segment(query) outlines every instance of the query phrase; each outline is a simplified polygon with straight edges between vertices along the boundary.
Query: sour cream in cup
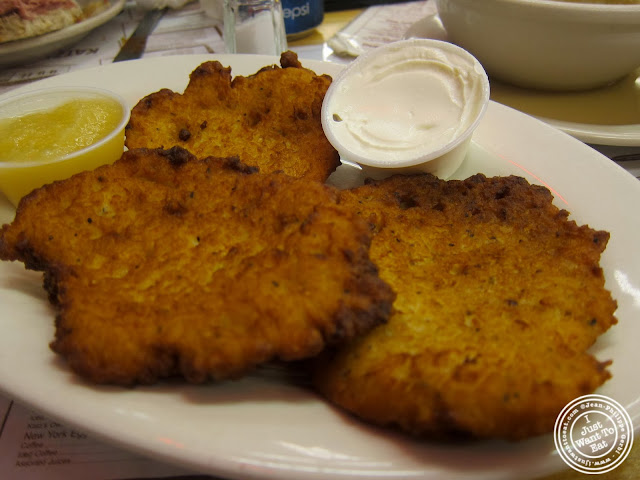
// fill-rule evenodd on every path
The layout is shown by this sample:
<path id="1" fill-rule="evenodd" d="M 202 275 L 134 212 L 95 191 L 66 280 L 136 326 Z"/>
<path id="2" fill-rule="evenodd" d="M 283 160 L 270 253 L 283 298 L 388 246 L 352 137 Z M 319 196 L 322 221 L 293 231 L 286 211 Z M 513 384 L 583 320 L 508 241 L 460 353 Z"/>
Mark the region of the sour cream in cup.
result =
<path id="1" fill-rule="evenodd" d="M 451 176 L 464 160 L 473 133 L 484 113 L 489 101 L 489 84 L 487 75 L 481 64 L 467 51 L 451 43 L 429 39 L 408 39 L 379 47 L 359 57 L 336 77 L 327 92 L 322 106 L 322 123 L 325 134 L 344 160 L 359 164 L 368 177 L 381 178 L 398 173 L 429 172 L 443 179 Z"/>

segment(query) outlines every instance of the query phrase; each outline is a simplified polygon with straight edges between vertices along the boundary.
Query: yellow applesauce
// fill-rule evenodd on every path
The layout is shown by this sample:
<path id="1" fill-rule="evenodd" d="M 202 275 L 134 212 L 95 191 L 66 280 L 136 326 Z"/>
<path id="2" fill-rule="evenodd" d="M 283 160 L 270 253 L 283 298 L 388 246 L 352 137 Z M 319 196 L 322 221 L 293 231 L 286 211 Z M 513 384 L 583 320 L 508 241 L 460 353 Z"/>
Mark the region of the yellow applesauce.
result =
<path id="1" fill-rule="evenodd" d="M 108 98 L 79 98 L 61 104 L 51 109 L 27 114 L 23 116 L 4 119 L 0 119 L 0 161 L 9 162 L 43 162 L 57 159 L 96 143 L 111 133 L 122 119 L 122 109 L 120 103 Z"/>

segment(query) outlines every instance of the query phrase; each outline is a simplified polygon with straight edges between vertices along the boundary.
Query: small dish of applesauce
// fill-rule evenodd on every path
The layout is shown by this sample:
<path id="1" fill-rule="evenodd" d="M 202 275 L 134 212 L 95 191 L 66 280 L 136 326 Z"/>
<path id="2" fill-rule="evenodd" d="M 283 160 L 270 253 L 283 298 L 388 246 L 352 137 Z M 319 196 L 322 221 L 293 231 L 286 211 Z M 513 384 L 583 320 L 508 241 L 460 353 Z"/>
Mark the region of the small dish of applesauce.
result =
<path id="1" fill-rule="evenodd" d="M 17 205 L 22 197 L 34 189 L 51 182 L 67 178 L 82 171 L 89 170 L 114 161 L 122 155 L 124 148 L 124 129 L 129 120 L 130 108 L 120 96 L 107 90 L 85 87 L 55 87 L 28 92 L 10 97 L 0 102 L 0 189 L 13 204 Z"/>

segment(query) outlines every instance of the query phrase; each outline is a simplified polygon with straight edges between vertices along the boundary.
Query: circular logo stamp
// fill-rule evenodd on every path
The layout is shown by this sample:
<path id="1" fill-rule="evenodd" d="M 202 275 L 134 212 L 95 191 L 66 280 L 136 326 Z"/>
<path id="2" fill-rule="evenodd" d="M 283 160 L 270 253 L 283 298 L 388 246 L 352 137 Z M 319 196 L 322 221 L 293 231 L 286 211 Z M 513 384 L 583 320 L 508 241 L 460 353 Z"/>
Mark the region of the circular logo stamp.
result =
<path id="1" fill-rule="evenodd" d="M 566 405 L 559 415 L 555 423 L 554 434 L 555 445 L 563 461 L 576 470 L 583 473 L 594 474 L 606 473 L 616 468 L 625 460 L 632 448 L 634 434 L 631 418 L 624 408 L 611 398 L 601 395 L 592 394 L 580 397 Z"/>

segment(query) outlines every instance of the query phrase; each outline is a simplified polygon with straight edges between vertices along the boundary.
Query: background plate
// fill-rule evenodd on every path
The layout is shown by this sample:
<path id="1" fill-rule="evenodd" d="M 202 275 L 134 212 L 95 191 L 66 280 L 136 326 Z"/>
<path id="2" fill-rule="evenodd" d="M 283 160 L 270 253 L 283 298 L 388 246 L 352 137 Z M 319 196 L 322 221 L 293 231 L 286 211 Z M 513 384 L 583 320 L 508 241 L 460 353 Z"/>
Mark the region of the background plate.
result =
<path id="1" fill-rule="evenodd" d="M 546 92 L 516 87 L 491 79 L 491 99 L 534 116 L 587 143 L 599 145 L 618 146 L 640 146 L 640 72 L 640 68 L 617 83 L 606 87 L 580 92 Z M 448 41 L 447 34 L 438 15 L 434 14 L 418 21 L 405 32 L 405 37 L 431 38 Z"/>
<path id="2" fill-rule="evenodd" d="M 105 10 L 83 21 L 59 30 L 38 36 L 0 44 L 0 67 L 5 67 L 32 62 L 78 41 L 85 36 L 92 30 L 102 25 L 117 15 L 123 8 L 126 0 L 110 0 L 110 6 Z M 79 0 L 80 5 L 84 4 L 83 0 Z"/>
<path id="3" fill-rule="evenodd" d="M 151 387 L 129 389 L 88 385 L 71 373 L 47 345 L 53 337 L 53 314 L 41 286 L 41 274 L 25 271 L 22 264 L 1 262 L 0 275 L 0 389 L 10 397 L 64 423 L 141 453 L 201 472 L 234 479 L 326 480 L 331 479 L 435 479 L 493 480 L 536 477 L 566 468 L 556 453 L 551 434 L 520 443 L 492 442 L 449 444 L 413 441 L 406 436 L 368 426 L 333 408 L 308 389 L 272 374 L 256 374 L 239 381 L 197 386 L 167 382 Z M 637 220 L 637 207 L 640 203 L 640 182 L 602 155 L 568 135 L 518 111 L 492 102 L 476 133 L 469 155 L 455 176 L 460 179 L 479 172 L 491 175 L 517 174 L 553 190 L 556 205 L 571 211 L 573 220 L 612 232 L 611 239 L 602 259 L 607 285 L 619 303 L 618 323 L 592 349 L 600 360 L 613 359 L 613 378 L 597 391 L 620 402 L 629 412 L 637 428 L 640 424 L 640 384 L 638 378 L 640 319 L 640 225 Z M 143 96 L 165 86 L 180 92 L 187 85 L 189 73 L 201 62 L 215 58 L 232 67 L 234 75 L 255 73 L 260 67 L 277 62 L 277 58 L 245 55 L 162 57 L 113 64 L 53 77 L 18 89 L 11 94 L 52 85 L 87 85 L 113 89 L 133 104 Z M 360 182 L 359 171 L 343 165 L 330 181 L 343 185 Z M 319 73 L 337 74 L 340 65 L 303 60 L 303 64 Z M 0 222 L 10 221 L 15 212 L 7 201 L 0 197 Z"/>

